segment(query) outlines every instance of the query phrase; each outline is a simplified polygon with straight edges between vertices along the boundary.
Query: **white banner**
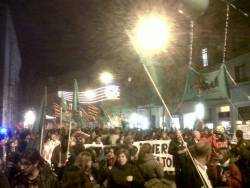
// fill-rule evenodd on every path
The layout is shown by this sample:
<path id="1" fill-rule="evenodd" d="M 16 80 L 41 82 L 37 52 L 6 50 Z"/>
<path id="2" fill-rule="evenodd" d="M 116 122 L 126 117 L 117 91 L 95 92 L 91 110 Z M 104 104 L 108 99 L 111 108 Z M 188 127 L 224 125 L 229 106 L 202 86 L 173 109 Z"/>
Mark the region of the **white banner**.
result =
<path id="1" fill-rule="evenodd" d="M 145 141 L 138 141 L 133 143 L 133 145 L 137 147 L 139 152 L 141 144 L 148 143 L 152 146 L 153 152 L 152 150 L 154 157 L 155 155 L 156 159 L 162 163 L 164 167 L 164 171 L 175 171 L 173 164 L 173 156 L 169 154 L 168 155 L 168 151 L 169 145 L 171 140 L 149 140 Z M 49 141 L 44 145 L 43 158 L 50 163 L 51 163 L 51 161 L 52 153 L 54 149 L 59 143 L 51 142 Z M 93 147 L 102 149 L 106 147 L 110 147 L 110 145 L 106 145 L 90 144 L 84 144 L 84 146 L 86 149 L 90 147 Z"/>
<path id="2" fill-rule="evenodd" d="M 50 140 L 51 141 L 48 141 L 44 144 L 43 149 L 42 156 L 50 165 L 51 163 L 51 159 L 53 151 L 56 146 L 60 144 L 60 141 L 56 141 Z"/>
<path id="3" fill-rule="evenodd" d="M 133 145 L 137 147 L 139 153 L 140 147 L 141 145 L 145 143 L 149 143 L 152 147 L 153 151 L 152 150 L 154 157 L 155 155 L 156 159 L 162 163 L 163 163 L 164 169 L 164 171 L 175 171 L 173 164 L 173 156 L 169 154 L 168 155 L 168 151 L 169 145 L 171 140 L 150 140 L 146 141 L 138 141 L 133 143 Z"/>

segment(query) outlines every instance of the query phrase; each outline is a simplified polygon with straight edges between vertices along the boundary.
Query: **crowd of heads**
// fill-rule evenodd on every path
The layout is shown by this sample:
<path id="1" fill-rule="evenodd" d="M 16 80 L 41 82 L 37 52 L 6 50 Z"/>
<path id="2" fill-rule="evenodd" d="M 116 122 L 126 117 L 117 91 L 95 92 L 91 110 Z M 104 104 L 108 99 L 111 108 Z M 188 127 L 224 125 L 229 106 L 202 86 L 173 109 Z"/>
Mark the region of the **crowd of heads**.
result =
<path id="1" fill-rule="evenodd" d="M 43 178 L 41 174 L 43 171 L 52 175 L 47 185 L 58 185 L 62 187 L 69 187 L 75 184 L 83 184 L 87 183 L 80 178 L 78 182 L 71 181 L 71 171 L 76 176 L 81 177 L 82 172 L 91 180 L 87 186 L 107 186 L 107 180 L 109 180 L 110 171 L 115 167 L 121 167 L 130 164 L 140 164 L 146 156 L 152 155 L 152 146 L 147 142 L 140 147 L 140 151 L 132 144 L 136 141 L 155 140 L 169 140 L 172 142 L 181 143 L 184 154 L 189 152 L 193 158 L 205 160 L 207 164 L 212 166 L 219 163 L 222 164 L 229 160 L 237 164 L 242 173 L 249 174 L 249 169 L 246 165 L 250 166 L 250 146 L 248 142 L 244 140 L 242 131 L 236 131 L 236 136 L 238 140 L 237 144 L 231 142 L 230 135 L 226 135 L 223 131 L 215 129 L 214 131 L 205 128 L 197 130 L 149 130 L 127 129 L 104 129 L 98 128 L 92 129 L 89 128 L 85 129 L 78 129 L 72 130 L 70 136 L 67 129 L 57 129 L 45 130 L 43 143 L 53 142 L 58 143 L 53 152 L 50 165 L 37 150 L 39 145 L 34 144 L 39 140 L 39 135 L 34 135 L 28 130 L 16 130 L 7 137 L 1 137 L 1 161 L 2 171 L 10 181 L 10 185 L 16 185 L 21 183 L 41 185 L 37 179 L 38 173 L 41 180 Z M 98 145 L 103 147 L 89 147 L 85 148 L 86 144 Z M 248 185 L 250 179 L 245 176 L 244 181 Z M 171 153 L 174 157 L 178 154 Z"/>

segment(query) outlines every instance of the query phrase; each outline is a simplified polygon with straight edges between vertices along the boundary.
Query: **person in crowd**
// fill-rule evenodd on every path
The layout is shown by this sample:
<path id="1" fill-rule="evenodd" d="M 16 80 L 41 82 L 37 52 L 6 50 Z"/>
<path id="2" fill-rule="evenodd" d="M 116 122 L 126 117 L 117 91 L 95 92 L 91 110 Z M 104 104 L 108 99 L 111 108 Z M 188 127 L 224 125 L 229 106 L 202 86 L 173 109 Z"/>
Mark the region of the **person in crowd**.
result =
<path id="1" fill-rule="evenodd" d="M 146 181 L 151 179 L 156 178 L 160 179 L 164 177 L 164 174 L 163 167 L 154 157 L 152 153 L 152 146 L 148 143 L 144 143 L 144 144 L 140 146 L 140 151 L 138 157 L 138 162 L 140 170 L 145 180 Z"/>
<path id="2" fill-rule="evenodd" d="M 73 166 L 68 166 L 70 167 L 66 168 L 63 176 L 63 179 L 61 187 L 64 188 L 98 188 L 100 187 L 95 178 L 92 172 L 92 157 L 90 153 L 85 151 L 79 154 L 76 159 Z"/>
<path id="3" fill-rule="evenodd" d="M 130 163 L 129 162 L 129 158 L 130 158 L 128 150 L 122 148 L 117 151 L 117 165 L 114 166 L 110 172 L 109 176 L 108 177 L 108 188 L 139 188 L 143 186 L 143 182 L 144 180 L 139 170 L 134 164 Z"/>
<path id="4" fill-rule="evenodd" d="M 213 185 L 216 187 L 222 187 L 237 188 L 241 188 L 242 186 L 242 176 L 240 171 L 236 164 L 234 162 L 230 161 L 230 153 L 228 149 L 220 149 L 219 152 L 219 162 L 217 165 L 213 166 L 211 170 Z"/>
<path id="5" fill-rule="evenodd" d="M 100 183 L 102 185 L 105 187 L 107 187 L 107 179 L 108 175 L 114 166 L 115 166 L 117 157 L 116 158 L 115 151 L 115 147 L 108 147 L 104 149 L 104 153 L 105 155 L 104 159 L 100 161 L 101 170 Z"/>
<path id="6" fill-rule="evenodd" d="M 96 147 L 91 147 L 84 150 L 89 153 L 90 153 L 92 162 L 92 173 L 98 183 L 100 183 L 102 179 L 101 164 L 101 163 L 98 157 L 99 157 L 99 156 L 101 152 L 102 148 Z"/>
<path id="7" fill-rule="evenodd" d="M 73 145 L 70 149 L 70 160 L 69 158 L 70 163 L 74 163 L 74 161 L 79 154 L 85 150 L 84 144 L 86 143 L 86 139 L 85 135 L 82 131 L 78 131 L 74 134 L 75 140 L 75 145 Z"/>
<path id="8" fill-rule="evenodd" d="M 217 126 L 215 130 L 214 129 L 214 133 L 211 138 L 210 142 L 212 146 L 212 151 L 210 164 L 211 163 L 212 165 L 216 164 L 219 158 L 219 153 L 218 153 L 220 149 L 227 148 L 228 148 L 228 144 L 226 139 L 225 138 L 224 134 L 225 130 L 223 126 Z"/>
<path id="9" fill-rule="evenodd" d="M 110 135 L 110 143 L 111 145 L 115 145 L 118 139 L 120 134 L 120 131 L 117 127 L 115 130 L 111 130 Z"/>
<path id="10" fill-rule="evenodd" d="M 66 135 L 61 137 L 61 141 L 60 145 L 57 145 L 53 151 L 51 159 L 51 164 L 53 168 L 55 173 L 58 175 L 58 180 L 61 181 L 62 176 L 64 168 L 67 162 L 67 154 L 68 140 L 68 136 Z"/>
<path id="11" fill-rule="evenodd" d="M 243 133 L 241 130 L 237 130 L 236 133 L 237 143 L 232 149 L 232 150 L 237 158 L 238 159 L 236 162 L 236 163 L 240 170 L 242 175 L 243 181 L 243 187 L 250 187 L 250 143 L 246 140 L 243 137 Z"/>
<path id="12" fill-rule="evenodd" d="M 119 137 L 116 142 L 116 145 L 123 145 L 124 143 L 125 135 L 124 134 L 120 134 Z"/>
<path id="13" fill-rule="evenodd" d="M 183 178 L 184 179 L 178 180 L 182 182 L 182 184 L 178 184 L 177 183 L 178 187 L 185 188 L 200 188 L 202 187 L 211 188 L 213 187 L 207 173 L 207 164 L 210 159 L 211 155 L 211 145 L 205 142 L 200 142 L 196 143 L 194 147 L 194 151 L 193 160 L 189 160 L 183 165 L 182 172 Z"/>
<path id="14" fill-rule="evenodd" d="M 172 155 L 173 155 L 173 162 L 175 169 L 175 180 L 177 188 L 181 188 L 184 187 L 183 180 L 185 178 L 183 175 L 183 170 L 184 166 L 188 161 L 189 159 L 187 151 L 187 145 L 183 140 L 181 131 L 177 130 L 175 136 L 171 141 L 169 147 L 168 153 Z"/>
<path id="15" fill-rule="evenodd" d="M 55 175 L 50 168 L 49 164 L 43 159 L 37 150 L 29 149 L 22 153 L 22 154 L 19 159 L 19 168 L 20 170 L 18 174 L 16 174 L 16 177 L 12 179 L 11 184 L 12 187 L 19 188 L 27 187 L 32 188 L 56 188 L 58 187 L 58 183 L 57 179 Z"/>
<path id="16" fill-rule="evenodd" d="M 96 131 L 94 130 L 93 130 L 90 135 L 89 140 L 88 144 L 89 142 L 90 144 L 94 142 L 95 142 L 97 135 Z"/>
<path id="17" fill-rule="evenodd" d="M 166 131 L 163 131 L 161 134 L 160 140 L 169 140 L 170 139 Z"/>
<path id="18" fill-rule="evenodd" d="M 133 135 L 130 135 L 126 136 L 124 141 L 124 145 L 120 147 L 124 147 L 127 151 L 128 150 L 130 158 L 129 159 L 130 162 L 135 162 L 136 160 L 136 155 L 138 151 L 137 147 L 133 145 L 134 140 L 132 136 Z"/>
<path id="19" fill-rule="evenodd" d="M 30 131 L 26 130 L 24 131 L 19 134 L 18 143 L 17 152 L 19 153 L 23 153 L 21 152 L 25 151 L 28 146 L 28 145 L 32 145 L 29 143 L 30 134 L 29 136 L 29 132 Z"/>
<path id="20" fill-rule="evenodd" d="M 10 188 L 10 185 L 8 179 L 5 175 L 5 174 L 0 171 L 0 188 Z"/>
<path id="21" fill-rule="evenodd" d="M 164 188 L 168 188 L 173 187 L 170 182 L 165 179 L 163 179 L 164 177 L 163 165 L 160 164 L 154 157 L 152 153 L 152 146 L 148 143 L 144 143 L 140 148 L 139 156 L 138 159 L 138 163 L 140 171 L 145 181 L 144 186 L 147 188 L 157 188 L 159 187 Z"/>
<path id="22" fill-rule="evenodd" d="M 112 170 L 112 169 L 115 165 L 117 158 L 115 154 L 115 148 L 114 147 L 110 147 L 108 150 L 107 155 L 106 153 L 107 163 L 107 169 Z"/>
<path id="23" fill-rule="evenodd" d="M 196 144 L 197 143 L 200 141 L 201 135 L 199 131 L 195 130 L 191 132 L 193 133 L 190 134 L 190 138 L 187 143 L 188 145 L 188 147 L 191 153 L 193 154 L 194 147 Z"/>
<path id="24" fill-rule="evenodd" d="M 201 135 L 199 131 L 197 130 L 193 131 L 192 134 L 194 143 L 198 143 L 200 141 Z"/>
<path id="25" fill-rule="evenodd" d="M 102 139 L 101 135 L 97 135 L 95 139 L 96 140 L 91 143 L 95 145 L 103 146 Z"/>

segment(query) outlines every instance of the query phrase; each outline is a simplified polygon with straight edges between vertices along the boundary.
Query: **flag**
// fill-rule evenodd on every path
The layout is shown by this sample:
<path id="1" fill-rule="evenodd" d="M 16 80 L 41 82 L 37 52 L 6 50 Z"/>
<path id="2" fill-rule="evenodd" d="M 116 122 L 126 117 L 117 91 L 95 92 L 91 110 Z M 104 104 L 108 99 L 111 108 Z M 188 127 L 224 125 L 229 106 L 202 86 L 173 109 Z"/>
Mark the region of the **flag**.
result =
<path id="1" fill-rule="evenodd" d="M 61 104 L 62 112 L 66 112 L 67 110 L 67 102 L 64 97 L 64 93 L 62 93 L 61 100 Z"/>
<path id="2" fill-rule="evenodd" d="M 183 97 L 183 101 L 189 101 L 201 99 L 206 100 L 221 99 L 230 98 L 229 86 L 228 81 L 226 75 L 225 65 L 223 64 L 222 64 L 219 70 L 207 72 L 199 72 L 191 67 L 186 83 Z"/>
<path id="3" fill-rule="evenodd" d="M 74 81 L 74 90 L 73 97 L 72 112 L 72 118 L 74 121 L 78 123 L 79 121 L 79 93 L 78 86 L 76 78 Z"/>
<path id="4" fill-rule="evenodd" d="M 68 111 L 67 102 L 64 97 L 64 93 L 63 92 L 61 97 L 60 112 L 60 120 L 61 124 L 63 122 L 69 122 L 69 118 Z"/>
<path id="5" fill-rule="evenodd" d="M 44 128 L 45 121 L 45 117 L 47 113 L 47 87 L 45 87 L 44 94 L 44 96 L 42 98 L 40 108 L 37 115 L 36 120 L 32 129 L 32 134 L 36 136 L 40 135 L 40 138 L 38 138 L 30 142 L 28 147 L 31 148 L 39 150 L 41 148 L 39 148 L 41 143 L 40 143 L 42 139 L 41 140 L 41 135 L 43 138 L 42 132 L 43 126 Z"/>
<path id="6" fill-rule="evenodd" d="M 99 109 L 93 105 L 88 105 L 87 108 L 87 112 L 90 119 L 96 120 L 98 117 L 98 113 Z"/>
<path id="7" fill-rule="evenodd" d="M 55 103 L 53 103 L 53 115 L 56 117 L 60 117 L 61 110 L 59 109 L 61 108 L 59 104 Z"/>

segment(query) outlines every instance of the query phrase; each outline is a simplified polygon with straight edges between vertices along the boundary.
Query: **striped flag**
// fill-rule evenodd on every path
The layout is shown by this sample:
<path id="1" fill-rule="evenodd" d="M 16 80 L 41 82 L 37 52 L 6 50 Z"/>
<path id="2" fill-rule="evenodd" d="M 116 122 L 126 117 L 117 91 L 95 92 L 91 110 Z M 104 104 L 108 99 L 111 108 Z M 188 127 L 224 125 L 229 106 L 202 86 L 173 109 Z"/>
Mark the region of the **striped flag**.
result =
<path id="1" fill-rule="evenodd" d="M 89 118 L 94 120 L 98 119 L 99 113 L 99 108 L 98 108 L 93 105 L 88 105 L 87 107 L 87 111 Z"/>
<path id="2" fill-rule="evenodd" d="M 59 104 L 55 103 L 53 103 L 53 116 L 56 117 L 60 117 L 60 115 L 61 109 L 60 111 L 61 106 Z"/>

